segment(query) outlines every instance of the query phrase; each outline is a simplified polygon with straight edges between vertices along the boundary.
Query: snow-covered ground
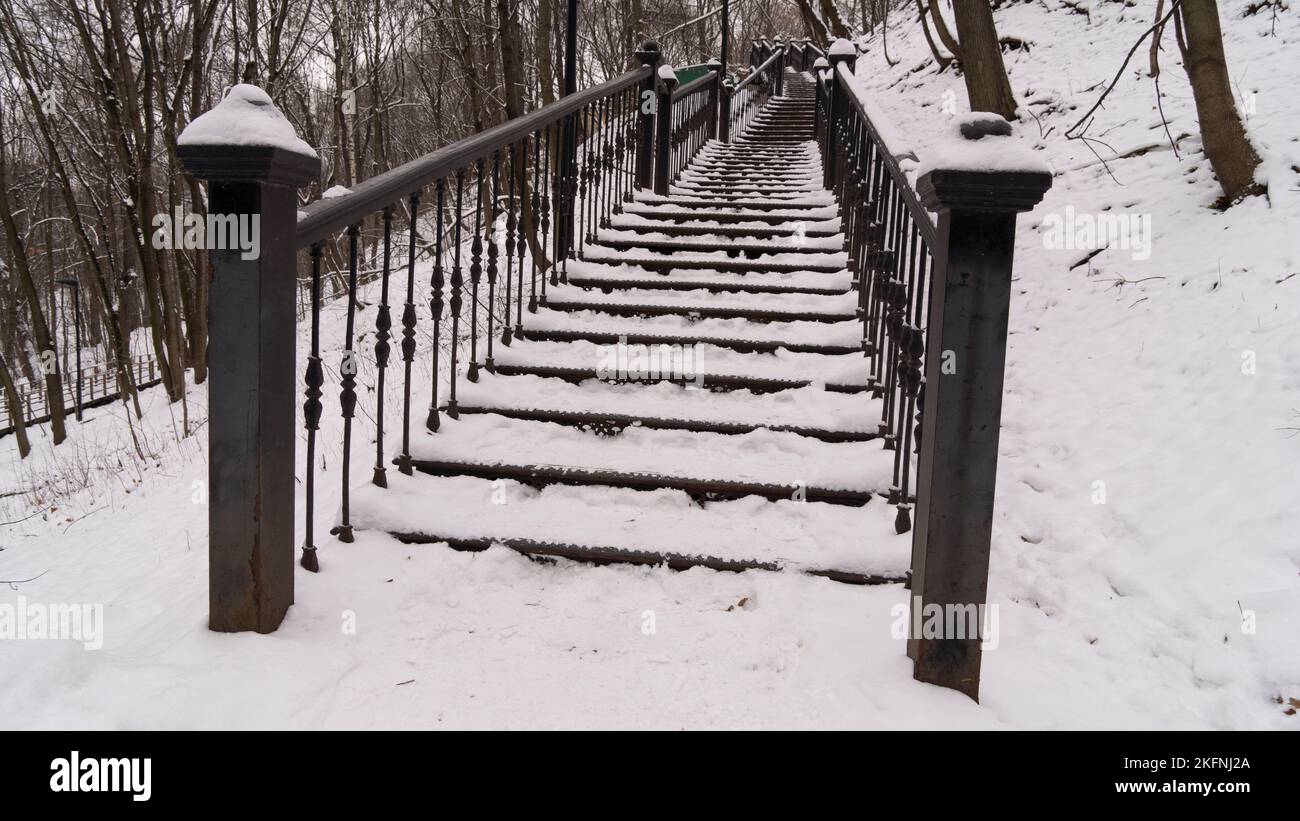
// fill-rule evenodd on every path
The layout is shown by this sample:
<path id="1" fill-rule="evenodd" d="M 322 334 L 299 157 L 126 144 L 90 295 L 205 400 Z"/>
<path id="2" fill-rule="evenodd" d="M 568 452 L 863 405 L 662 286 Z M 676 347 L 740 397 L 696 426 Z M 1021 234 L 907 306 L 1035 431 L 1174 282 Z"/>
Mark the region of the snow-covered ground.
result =
<path id="1" fill-rule="evenodd" d="M 1300 20 L 1282 15 L 1272 37 L 1268 17 L 1223 20 L 1230 69 L 1253 112 L 1247 125 L 1265 160 L 1270 193 L 1221 214 L 1208 207 L 1220 194 L 1197 144 L 1194 109 L 1170 33 L 1162 62 L 1163 105 L 1183 158 L 1168 150 L 1142 48 L 1090 131 L 1120 153 L 1149 144 L 1153 150 L 1102 166 L 1086 147 L 1061 137 L 1113 76 L 1124 54 L 1150 22 L 1148 9 L 1096 2 L 1090 18 L 1025 3 L 997 12 L 1001 32 L 1032 41 L 1032 51 L 1007 54 L 1013 88 L 1034 114 L 1016 126 L 1058 175 L 1043 205 L 1020 222 L 990 592 L 999 609 L 998 647 L 985 652 L 981 702 L 912 681 L 893 615 L 908 595 L 900 586 L 858 588 L 793 573 L 736 573 L 533 563 L 503 548 L 469 555 L 361 531 L 351 546 L 320 535 L 322 573 L 297 576 L 297 603 L 275 635 L 218 635 L 206 630 L 205 386 L 189 392 L 191 437 L 177 444 L 181 410 L 150 390 L 134 444 L 121 406 L 95 409 L 58 450 L 37 430 L 33 458 L 19 462 L 13 437 L 0 438 L 0 581 L 0 602 L 102 603 L 105 641 L 97 651 L 69 641 L 0 641 L 0 727 L 445 727 L 1292 728 L 1283 701 L 1300 696 L 1300 435 L 1300 348 L 1300 249 L 1296 235 L 1300 118 L 1292 109 Z M 858 64 L 858 77 L 921 159 L 965 106 L 961 77 L 935 73 L 915 22 L 900 19 L 890 30 L 890 68 L 875 39 Z M 1151 254 L 1113 248 L 1072 269 L 1089 251 L 1047 249 L 1043 219 L 1117 212 L 1151 216 Z M 327 389 L 317 529 L 323 535 L 337 514 L 339 438 L 336 398 L 343 303 L 326 308 Z M 372 393 L 363 389 L 352 477 L 364 482 L 373 453 Z M 430 350 L 422 337 L 414 407 L 426 404 Z M 390 409 L 399 407 L 400 379 L 391 378 Z M 372 329 L 375 310 L 367 306 L 357 326 Z M 360 386 L 374 384 L 363 357 Z"/>

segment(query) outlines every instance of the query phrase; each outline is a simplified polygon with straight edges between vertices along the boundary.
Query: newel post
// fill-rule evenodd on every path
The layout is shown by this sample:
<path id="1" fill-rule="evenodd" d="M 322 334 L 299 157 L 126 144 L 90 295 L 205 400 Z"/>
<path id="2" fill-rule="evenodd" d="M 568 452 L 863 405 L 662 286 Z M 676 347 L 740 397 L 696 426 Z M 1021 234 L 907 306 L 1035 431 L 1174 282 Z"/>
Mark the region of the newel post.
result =
<path id="1" fill-rule="evenodd" d="M 723 76 L 719 99 L 719 115 L 718 138 L 721 142 L 726 143 L 730 142 L 730 120 L 732 100 L 734 93 L 734 83 L 731 78 Z"/>
<path id="2" fill-rule="evenodd" d="M 829 132 L 830 83 L 829 62 L 823 57 L 817 57 L 813 64 L 812 74 L 815 82 L 816 104 L 814 111 L 814 137 L 826 153 L 825 135 Z"/>
<path id="3" fill-rule="evenodd" d="M 908 648 L 917 680 L 956 689 L 978 701 L 982 638 L 967 628 L 949 636 L 945 624 L 969 625 L 972 618 L 984 623 L 1017 213 L 1031 211 L 1051 185 L 1052 177 L 1028 150 L 1011 144 L 1011 126 L 998 115 L 974 114 L 960 124 L 962 143 L 948 161 L 941 148 L 920 175 L 916 189 L 924 206 L 938 213 L 926 356 L 925 395 L 918 474 L 918 504 L 912 551 L 911 614 Z"/>
<path id="4" fill-rule="evenodd" d="M 722 109 L 723 95 L 725 91 L 724 80 L 724 74 L 721 61 L 715 58 L 708 61 L 707 68 L 714 73 L 714 87 L 711 94 L 711 101 L 709 113 L 709 138 L 717 140 L 719 133 L 719 115 Z"/>
<path id="5" fill-rule="evenodd" d="M 837 131 L 847 115 L 849 89 L 844 88 L 837 69 L 840 64 L 844 64 L 851 75 L 854 71 L 857 54 L 856 48 L 847 39 L 841 38 L 833 43 L 828 51 L 828 60 L 830 72 L 829 95 L 829 109 L 827 119 L 825 169 L 825 188 L 834 189 L 839 178 L 838 158 L 839 150 Z"/>
<path id="6" fill-rule="evenodd" d="M 638 149 L 636 157 L 636 181 L 639 188 L 646 189 L 653 186 L 655 129 L 656 111 L 658 102 L 656 93 L 657 73 L 662 57 L 659 45 L 654 40 L 647 40 L 635 54 L 643 66 L 648 66 L 651 70 L 649 76 L 640 84 L 638 110 Z"/>
<path id="7" fill-rule="evenodd" d="M 773 67 L 774 71 L 774 75 L 773 92 L 774 96 L 782 96 L 784 91 L 784 70 L 788 53 L 786 42 L 779 37 L 775 42 L 776 53 L 778 55 Z"/>
<path id="8" fill-rule="evenodd" d="M 660 195 L 668 195 L 672 160 L 671 142 L 672 120 L 672 95 L 679 82 L 672 67 L 666 64 L 660 66 L 658 70 L 657 130 L 655 156 L 654 192 Z"/>
<path id="9" fill-rule="evenodd" d="M 205 237 L 211 264 L 209 318 L 209 628 L 216 631 L 275 631 L 293 602 L 296 545 L 294 535 L 296 408 L 299 385 L 296 374 L 296 257 L 297 189 L 320 176 L 320 161 L 260 88 L 237 84 L 215 108 L 196 119 L 180 137 L 177 155 L 186 171 L 207 183 L 207 214 L 230 218 L 244 241 L 232 242 L 229 230 Z M 266 145 L 242 144 L 249 134 L 267 135 Z"/>

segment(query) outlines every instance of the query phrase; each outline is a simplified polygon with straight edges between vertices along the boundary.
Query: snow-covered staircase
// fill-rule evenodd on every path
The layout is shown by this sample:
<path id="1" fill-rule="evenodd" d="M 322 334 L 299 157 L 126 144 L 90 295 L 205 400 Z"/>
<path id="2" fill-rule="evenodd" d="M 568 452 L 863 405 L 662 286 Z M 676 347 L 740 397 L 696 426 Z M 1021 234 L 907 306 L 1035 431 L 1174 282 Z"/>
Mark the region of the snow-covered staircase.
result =
<path id="1" fill-rule="evenodd" d="M 353 526 L 388 531 L 409 542 L 443 542 L 467 550 L 502 544 L 532 555 L 722 568 L 791 568 L 853 582 L 901 581 L 910 563 L 910 538 L 895 535 L 894 510 L 873 497 L 889 489 L 895 453 L 875 442 L 882 406 L 869 390 L 870 376 L 835 198 L 822 187 L 821 153 L 812 138 L 815 100 L 808 75 L 789 74 L 785 96 L 773 97 L 735 141 L 707 143 L 663 196 L 640 191 L 567 265 L 567 280 L 550 287 L 536 313 L 524 313 L 523 336 L 498 349 L 476 383 L 464 383 L 438 432 L 411 436 L 414 476 L 390 475 L 388 488 L 358 487 L 352 500 Z M 651 363 L 676 367 L 670 378 L 644 378 Z"/>

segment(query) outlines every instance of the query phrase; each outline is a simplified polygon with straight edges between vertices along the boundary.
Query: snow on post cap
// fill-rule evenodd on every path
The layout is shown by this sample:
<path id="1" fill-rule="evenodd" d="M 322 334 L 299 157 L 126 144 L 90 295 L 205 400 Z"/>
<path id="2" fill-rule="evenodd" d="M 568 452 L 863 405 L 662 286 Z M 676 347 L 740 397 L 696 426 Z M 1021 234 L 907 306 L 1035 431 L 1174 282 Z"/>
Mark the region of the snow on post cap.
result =
<path id="1" fill-rule="evenodd" d="M 817 70 L 827 70 L 830 66 L 825 57 L 817 57 L 812 67 Z"/>
<path id="2" fill-rule="evenodd" d="M 829 57 L 843 57 L 856 58 L 857 54 L 857 50 L 849 40 L 844 38 L 838 38 L 830 47 L 827 53 Z"/>
<path id="3" fill-rule="evenodd" d="M 185 128 L 178 140 L 178 145 L 226 145 L 272 147 L 313 158 L 317 157 L 315 150 L 298 136 L 294 128 L 263 90 L 252 84 L 238 84 L 229 88 L 223 98 L 217 105 L 194 120 Z"/>
<path id="4" fill-rule="evenodd" d="M 675 71 L 672 66 L 666 64 L 659 66 L 658 73 L 659 78 L 664 81 L 674 83 L 678 82 Z"/>
<path id="5" fill-rule="evenodd" d="M 959 117 L 956 126 L 925 153 L 916 171 L 917 179 L 934 170 L 954 170 L 1000 172 L 1033 172 L 1050 173 L 1048 166 L 1022 141 L 1013 136 L 1010 123 L 996 113 L 976 112 Z"/>

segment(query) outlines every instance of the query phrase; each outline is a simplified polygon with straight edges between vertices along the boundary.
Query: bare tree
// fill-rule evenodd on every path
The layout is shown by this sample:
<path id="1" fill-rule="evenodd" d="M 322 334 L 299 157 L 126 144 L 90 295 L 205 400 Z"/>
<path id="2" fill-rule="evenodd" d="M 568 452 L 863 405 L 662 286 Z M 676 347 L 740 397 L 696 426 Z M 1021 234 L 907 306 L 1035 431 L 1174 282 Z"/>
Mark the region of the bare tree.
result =
<path id="1" fill-rule="evenodd" d="M 959 61 L 964 75 L 971 110 L 996 113 L 1009 120 L 1015 118 L 1016 104 L 1003 61 L 999 39 L 988 0 L 962 0 L 953 4 L 959 45 L 954 54 Z"/>
<path id="2" fill-rule="evenodd" d="M 1230 204 L 1246 196 L 1263 193 L 1264 189 L 1254 178 L 1261 160 L 1248 138 L 1236 106 L 1227 69 L 1216 0 L 1184 0 L 1175 11 L 1175 29 L 1184 64 L 1193 92 L 1204 151 L 1224 192 L 1223 204 Z"/>

